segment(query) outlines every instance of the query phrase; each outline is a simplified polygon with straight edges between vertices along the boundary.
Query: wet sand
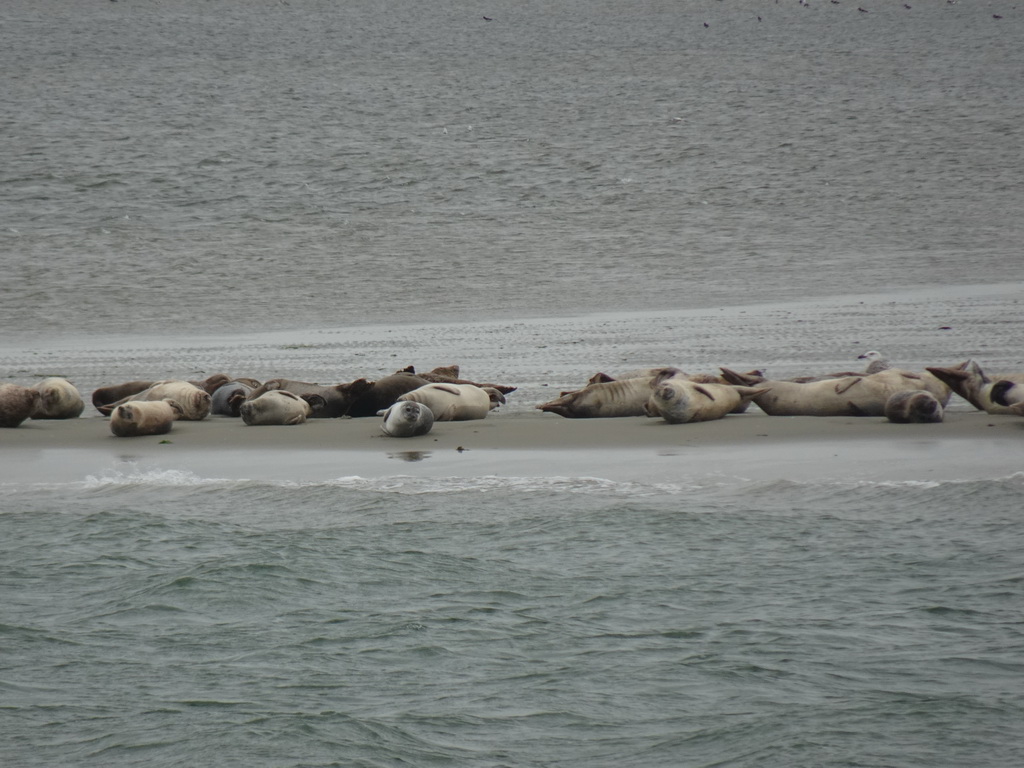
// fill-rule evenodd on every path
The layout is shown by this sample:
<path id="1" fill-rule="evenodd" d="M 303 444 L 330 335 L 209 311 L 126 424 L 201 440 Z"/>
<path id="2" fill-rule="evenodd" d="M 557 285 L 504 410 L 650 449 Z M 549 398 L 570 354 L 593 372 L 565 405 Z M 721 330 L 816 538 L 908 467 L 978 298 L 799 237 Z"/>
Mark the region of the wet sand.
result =
<path id="1" fill-rule="evenodd" d="M 527 476 L 593 476 L 658 483 L 700 480 L 715 476 L 758 479 L 919 480 L 959 480 L 1008 476 L 1024 469 L 1024 419 L 973 412 L 951 412 L 943 424 L 896 425 L 881 418 L 821 417 L 771 417 L 755 411 L 712 422 L 671 426 L 659 419 L 633 418 L 570 420 L 548 414 L 504 415 L 497 413 L 481 421 L 438 423 L 429 434 L 415 438 L 392 438 L 381 434 L 379 419 L 319 419 L 293 426 L 252 427 L 229 417 L 212 417 L 199 422 L 177 422 L 167 436 L 114 438 L 104 417 L 92 417 L 66 421 L 29 422 L 0 436 L 0 456 L 5 478 L 36 481 L 73 480 L 100 473 L 163 469 L 227 479 L 320 480 L 346 476 L 416 475 L 461 477 L 478 475 Z"/>

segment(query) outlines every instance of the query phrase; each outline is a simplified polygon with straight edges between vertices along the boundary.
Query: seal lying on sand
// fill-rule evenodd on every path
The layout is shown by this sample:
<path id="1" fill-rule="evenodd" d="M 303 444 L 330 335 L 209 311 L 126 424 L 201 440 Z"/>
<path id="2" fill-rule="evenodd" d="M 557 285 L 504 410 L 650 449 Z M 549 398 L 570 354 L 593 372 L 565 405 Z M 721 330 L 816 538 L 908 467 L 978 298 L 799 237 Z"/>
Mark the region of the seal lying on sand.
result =
<path id="1" fill-rule="evenodd" d="M 944 415 L 943 406 L 933 394 L 924 390 L 912 391 L 911 390 L 894 393 L 886 402 L 884 409 L 884 415 L 890 422 L 899 423 L 938 423 L 943 421 Z"/>
<path id="2" fill-rule="evenodd" d="M 1000 403 L 993 396 L 993 388 L 996 382 L 1003 381 L 1024 385 L 1024 373 L 1003 373 L 987 375 L 976 361 L 969 360 L 953 368 L 930 367 L 926 370 L 945 383 L 957 394 L 966 400 L 977 409 L 995 415 L 1014 414 L 1013 406 Z M 1005 392 L 1007 387 L 1003 384 L 998 391 Z M 999 396 L 1005 399 L 1005 393 Z"/>
<path id="3" fill-rule="evenodd" d="M 1024 415 L 1024 384 L 1004 379 L 994 382 L 989 393 L 993 403 L 1009 409 L 1014 415 Z"/>
<path id="4" fill-rule="evenodd" d="M 175 400 L 165 399 L 152 401 L 131 401 L 115 407 L 111 414 L 110 423 L 111 432 L 117 437 L 132 437 L 165 434 L 171 430 L 173 422 L 181 417 L 183 412 L 181 407 Z"/>
<path id="5" fill-rule="evenodd" d="M 103 414 L 103 408 L 121 402 L 125 402 L 130 397 L 146 390 L 156 382 L 152 380 L 134 380 L 119 384 L 100 387 L 93 391 L 91 397 L 92 404 Z M 109 410 L 103 415 L 109 415 Z"/>
<path id="6" fill-rule="evenodd" d="M 130 402 L 147 401 L 156 401 L 166 399 L 172 399 L 180 405 L 183 414 L 179 416 L 180 420 L 198 421 L 206 417 L 210 412 L 212 400 L 211 395 L 199 387 L 189 382 L 178 380 L 168 380 L 154 383 L 149 387 L 142 391 L 111 404 L 96 407 L 103 415 L 110 415 L 117 406 Z"/>
<path id="7" fill-rule="evenodd" d="M 10 383 L 1 383 L 0 388 L 0 427 L 13 428 L 18 426 L 32 415 L 39 405 L 40 399 L 40 392 L 32 388 Z"/>
<path id="8" fill-rule="evenodd" d="M 255 399 L 247 400 L 240 405 L 240 415 L 246 425 L 292 425 L 304 423 L 313 411 L 310 404 L 303 398 L 289 391 L 281 390 L 275 390 L 264 393 Z"/>
<path id="9" fill-rule="evenodd" d="M 39 382 L 32 387 L 40 393 L 40 401 L 32 415 L 32 419 L 63 419 L 78 418 L 84 410 L 85 404 L 77 388 L 66 379 L 58 377 L 50 377 Z"/>
<path id="10" fill-rule="evenodd" d="M 601 372 L 596 373 L 587 381 L 588 385 L 607 383 L 618 380 L 625 380 L 633 378 L 644 378 L 652 380 L 664 371 L 676 371 L 675 378 L 681 378 L 697 384 L 729 384 L 722 376 L 708 373 L 700 373 L 688 374 L 673 366 L 664 366 L 659 368 L 639 369 L 614 376 Z M 741 413 L 746 412 L 751 400 L 742 400 L 731 413 Z M 763 371 L 758 370 L 748 372 L 748 375 L 763 375 Z M 646 401 L 642 406 L 646 412 Z M 563 396 L 567 394 L 563 392 Z"/>
<path id="11" fill-rule="evenodd" d="M 652 379 L 651 386 L 652 392 L 647 405 L 647 413 L 652 416 L 661 416 L 666 422 L 676 424 L 722 419 L 742 404 L 749 403 L 754 397 L 766 393 L 768 389 L 712 383 L 696 383 L 684 378 L 673 377 L 668 371 Z"/>
<path id="12" fill-rule="evenodd" d="M 101 387 L 93 391 L 91 398 L 92 404 L 105 415 L 109 414 L 110 410 L 104 411 L 103 407 L 126 402 L 131 396 L 139 394 L 160 382 L 153 380 L 134 380 L 120 384 Z M 210 375 L 206 380 L 188 382 L 210 394 L 224 384 L 232 381 L 231 376 L 221 373 Z"/>
<path id="13" fill-rule="evenodd" d="M 345 415 L 349 404 L 349 399 L 341 389 L 342 385 L 326 385 L 283 378 L 276 378 L 268 380 L 248 393 L 244 402 L 239 404 L 239 409 L 247 402 L 253 401 L 270 392 L 285 391 L 301 397 L 307 397 L 313 408 L 310 417 L 319 418 L 335 418 Z"/>
<path id="14" fill-rule="evenodd" d="M 895 392 L 926 389 L 927 382 L 920 376 L 892 369 L 873 374 L 805 382 L 772 380 L 738 373 L 722 367 L 723 376 L 731 383 L 768 389 L 765 393 L 756 396 L 752 399 L 766 414 L 793 416 L 883 416 L 886 402 Z"/>
<path id="15" fill-rule="evenodd" d="M 238 417 L 240 414 L 240 406 L 254 390 L 260 387 L 261 383 L 254 379 L 245 378 L 233 380 L 218 387 L 211 395 L 211 414 Z"/>
<path id="16" fill-rule="evenodd" d="M 430 383 L 420 376 L 402 372 L 388 375 L 374 381 L 359 379 L 344 385 L 351 399 L 346 414 L 355 418 L 375 416 L 382 410 L 387 408 L 399 400 L 402 395 L 415 390 Z"/>
<path id="17" fill-rule="evenodd" d="M 398 399 L 398 403 L 410 401 L 424 404 L 432 411 L 435 421 L 454 421 L 484 419 L 490 411 L 506 401 L 502 393 L 492 388 L 483 388 L 467 384 L 431 383 L 401 395 Z"/>
<path id="18" fill-rule="evenodd" d="M 596 374 L 588 385 L 578 390 L 562 393 L 554 400 L 535 406 L 539 410 L 568 418 L 611 418 L 647 415 L 646 406 L 651 396 L 651 383 L 654 379 L 654 375 L 620 379 L 613 379 L 602 374 Z M 657 369 L 657 374 L 672 378 L 685 376 L 678 368 Z"/>
<path id="19" fill-rule="evenodd" d="M 517 390 L 516 386 L 488 383 L 483 383 L 460 378 L 460 365 L 453 365 L 436 367 L 427 373 L 416 373 L 414 366 L 411 365 L 395 373 L 416 375 L 430 383 L 472 384 L 481 388 L 492 388 L 506 395 Z"/>
<path id="20" fill-rule="evenodd" d="M 427 434 L 431 429 L 435 419 L 432 411 L 426 404 L 409 400 L 397 402 L 379 414 L 383 417 L 381 427 L 384 434 L 393 437 L 412 437 Z"/>
<path id="21" fill-rule="evenodd" d="M 829 373 L 818 375 L 809 375 L 789 378 L 785 380 L 800 383 L 807 383 L 851 377 L 859 377 L 886 374 L 878 380 L 891 380 L 900 388 L 908 380 L 920 384 L 910 388 L 924 389 L 932 393 L 944 407 L 952 396 L 952 390 L 942 381 L 929 372 L 916 372 L 896 368 L 878 351 L 870 351 L 859 356 L 857 359 L 870 361 L 864 371 L 846 371 Z"/>
<path id="22" fill-rule="evenodd" d="M 388 375 L 376 381 L 363 378 L 337 385 L 325 385 L 280 378 L 269 380 L 249 394 L 248 399 L 255 399 L 266 392 L 283 390 L 307 398 L 313 409 L 312 418 L 335 418 L 343 416 L 362 417 L 374 416 L 394 403 L 399 395 L 429 383 L 423 378 L 405 373 Z"/>

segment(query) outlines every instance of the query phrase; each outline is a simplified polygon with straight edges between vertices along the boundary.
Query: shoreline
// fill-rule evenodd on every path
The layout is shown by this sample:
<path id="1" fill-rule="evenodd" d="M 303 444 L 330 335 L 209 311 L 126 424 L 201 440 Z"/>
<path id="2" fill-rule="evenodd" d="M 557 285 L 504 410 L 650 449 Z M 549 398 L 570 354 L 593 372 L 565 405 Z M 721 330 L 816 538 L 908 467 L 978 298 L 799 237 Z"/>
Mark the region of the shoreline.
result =
<path id="1" fill-rule="evenodd" d="M 202 478 L 304 481 L 353 476 L 500 477 L 592 477 L 654 483 L 690 481 L 713 477 L 766 480 L 922 481 L 1003 478 L 1024 471 L 1019 448 L 1024 437 L 1024 418 L 975 412 L 947 412 L 946 421 L 938 424 L 894 424 L 877 417 L 782 417 L 753 412 L 708 422 L 678 425 L 641 417 L 571 420 L 547 414 L 493 415 L 478 421 L 436 423 L 430 434 L 414 438 L 391 438 L 380 433 L 380 418 L 313 419 L 295 426 L 252 427 L 230 417 L 210 417 L 200 422 L 177 422 L 167 435 L 127 438 L 113 437 L 106 418 L 95 416 L 63 421 L 32 421 L 0 433 L 0 485 L 74 481 L 111 473 L 183 471 Z"/>

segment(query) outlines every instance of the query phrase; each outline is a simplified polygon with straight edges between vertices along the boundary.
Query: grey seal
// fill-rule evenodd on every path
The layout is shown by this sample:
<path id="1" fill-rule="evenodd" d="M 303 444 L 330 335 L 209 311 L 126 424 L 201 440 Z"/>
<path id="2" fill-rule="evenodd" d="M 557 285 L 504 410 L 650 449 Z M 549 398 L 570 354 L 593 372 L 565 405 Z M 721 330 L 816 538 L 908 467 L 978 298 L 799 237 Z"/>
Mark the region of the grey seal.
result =
<path id="1" fill-rule="evenodd" d="M 434 421 L 434 415 L 430 408 L 423 403 L 412 401 L 399 401 L 380 413 L 382 418 L 381 428 L 384 434 L 393 437 L 413 437 L 427 434 L 432 428 Z"/>

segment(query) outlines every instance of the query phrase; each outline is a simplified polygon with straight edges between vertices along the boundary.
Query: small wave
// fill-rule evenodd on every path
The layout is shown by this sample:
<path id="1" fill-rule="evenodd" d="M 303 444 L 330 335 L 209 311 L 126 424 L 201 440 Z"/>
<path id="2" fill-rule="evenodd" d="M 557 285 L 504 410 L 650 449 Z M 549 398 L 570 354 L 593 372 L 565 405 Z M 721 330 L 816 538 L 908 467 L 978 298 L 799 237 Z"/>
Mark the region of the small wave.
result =
<path id="1" fill-rule="evenodd" d="M 192 487 L 229 484 L 247 481 L 237 481 L 215 478 L 204 478 L 194 473 L 187 471 L 168 469 L 156 469 L 148 470 L 134 469 L 126 472 L 119 471 L 99 476 L 89 475 L 81 483 L 82 488 L 86 490 L 93 490 L 121 486 L 137 486 L 142 485 L 184 487 Z"/>
<path id="2" fill-rule="evenodd" d="M 951 478 L 932 480 L 908 479 L 886 479 L 878 480 L 861 478 L 849 479 L 830 478 L 794 479 L 780 479 L 761 482 L 744 479 L 751 487 L 768 488 L 784 491 L 802 489 L 827 489 L 859 491 L 874 489 L 893 489 L 926 490 L 963 486 L 971 486 L 976 484 L 1018 486 L 1024 488 L 1024 472 L 1016 472 L 1006 476 L 991 478 Z M 735 478 L 739 481 L 744 478 Z"/>
<path id="3" fill-rule="evenodd" d="M 760 480 L 734 475 L 712 475 L 667 482 L 651 480 L 612 479 L 595 476 L 425 476 L 403 475 L 371 476 L 351 475 L 325 479 L 286 479 L 205 477 L 192 471 L 173 469 L 131 467 L 88 476 L 78 481 L 0 485 L 0 495 L 20 496 L 36 493 L 61 495 L 69 491 L 105 494 L 152 489 L 176 489 L 187 493 L 290 492 L 334 492 L 341 490 L 382 495 L 413 496 L 484 494 L 561 494 L 639 499 L 643 498 L 688 496 L 698 493 L 747 497 L 755 495 L 764 502 L 769 498 L 798 498 L 809 500 L 849 495 L 862 501 L 899 494 L 923 494 L 922 498 L 933 497 L 935 493 L 953 493 L 958 497 L 982 492 L 999 495 L 1009 492 L 1015 496 L 1024 493 L 1024 471 L 993 479 L 887 480 L 825 478 Z"/>
<path id="4" fill-rule="evenodd" d="M 547 477 L 485 475 L 472 477 L 437 477 L 429 478 L 409 476 L 369 477 L 352 476 L 340 478 L 318 484 L 357 490 L 408 495 L 428 495 L 432 494 L 509 492 L 528 493 L 560 492 L 582 494 L 638 496 L 673 494 L 694 490 L 698 486 L 678 484 L 654 484 L 626 481 L 619 481 L 596 477 L 551 476 Z"/>
<path id="5" fill-rule="evenodd" d="M 114 470 L 102 474 L 88 475 L 82 480 L 61 483 L 9 484 L 5 489 L 13 492 L 27 488 L 41 491 L 69 489 L 97 492 L 122 489 L 155 488 L 212 489 L 342 489 L 393 494 L 418 495 L 462 493 L 515 492 L 523 493 L 550 492 L 632 496 L 675 495 L 736 482 L 736 478 L 717 478 L 689 483 L 655 483 L 584 476 L 504 476 L 496 475 L 421 477 L 408 475 L 394 475 L 370 477 L 355 475 L 327 479 L 301 480 L 204 477 L 194 472 L 185 470 L 132 467 L 126 470 Z"/>

